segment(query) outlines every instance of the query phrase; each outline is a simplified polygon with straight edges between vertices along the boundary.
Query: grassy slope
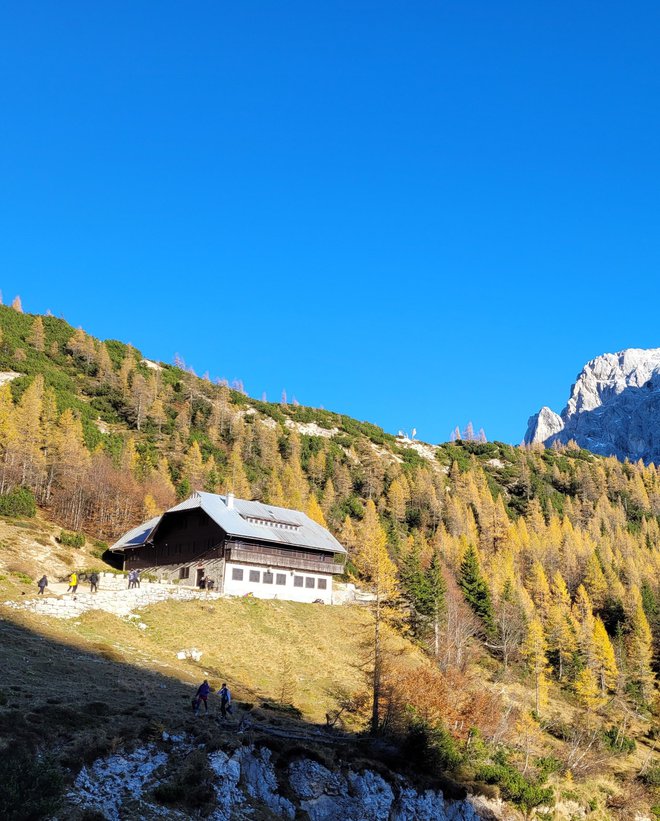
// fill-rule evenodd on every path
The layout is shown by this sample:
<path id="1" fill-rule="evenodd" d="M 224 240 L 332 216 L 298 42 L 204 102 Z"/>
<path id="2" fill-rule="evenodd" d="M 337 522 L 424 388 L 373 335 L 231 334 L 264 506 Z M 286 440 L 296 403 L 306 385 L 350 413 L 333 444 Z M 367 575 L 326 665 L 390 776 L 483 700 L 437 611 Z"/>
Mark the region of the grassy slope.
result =
<path id="1" fill-rule="evenodd" d="M 290 702 L 302 712 L 303 722 L 324 723 L 325 713 L 335 707 L 337 690 L 357 691 L 365 685 L 359 662 L 365 658 L 364 643 L 370 632 L 370 612 L 360 607 L 328 607 L 247 599 L 166 603 L 143 609 L 141 618 L 148 628 L 140 631 L 136 623 L 101 612 L 88 613 L 79 619 L 62 621 L 0 606 L 0 745 L 44 735 L 59 749 L 63 761 L 73 768 L 136 737 L 145 738 L 166 730 L 204 733 L 216 744 L 234 743 L 233 734 L 191 717 L 189 703 L 195 687 L 206 676 L 215 687 L 228 680 L 237 701 L 258 705 L 281 700 L 283 687 Z M 65 570 L 95 560 L 83 552 L 63 549 L 53 541 L 58 530 L 42 520 L 19 522 L 0 519 L 0 602 L 35 595 L 35 587 L 19 574 L 26 571 L 35 578 L 43 566 L 52 576 L 60 563 Z M 582 783 L 553 778 L 560 800 L 575 800 L 599 808 L 589 816 L 595 821 L 613 817 L 605 808 L 606 797 L 619 791 L 611 776 L 605 774 Z M 501 693 L 506 703 L 530 705 L 530 689 L 514 679 L 501 680 L 498 663 L 483 656 L 478 672 L 485 686 Z M 390 643 L 412 667 L 428 663 L 418 650 L 403 638 L 390 633 Z M 640 743 L 635 754 L 611 763 L 621 773 L 637 772 L 650 750 Z M 570 722 L 576 709 L 552 688 L 552 711 Z M 177 650 L 196 646 L 203 653 L 200 663 L 176 659 Z M 278 723 L 278 714 L 258 707 L 249 713 L 255 722 Z M 555 741 L 551 746 L 558 754 L 562 743 Z M 546 740 L 539 752 L 550 753 Z M 239 708 L 238 719 L 246 712 Z"/>

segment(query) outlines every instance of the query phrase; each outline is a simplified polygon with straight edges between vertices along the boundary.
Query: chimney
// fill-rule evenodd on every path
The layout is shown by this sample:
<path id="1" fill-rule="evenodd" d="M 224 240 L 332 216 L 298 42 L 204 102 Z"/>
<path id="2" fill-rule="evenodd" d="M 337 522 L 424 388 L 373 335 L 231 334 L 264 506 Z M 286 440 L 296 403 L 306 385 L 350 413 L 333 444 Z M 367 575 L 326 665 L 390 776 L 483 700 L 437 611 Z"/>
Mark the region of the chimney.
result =
<path id="1" fill-rule="evenodd" d="M 228 491 L 226 495 L 226 505 L 229 510 L 233 510 L 234 508 L 234 503 L 235 497 L 233 492 L 229 491 Z"/>

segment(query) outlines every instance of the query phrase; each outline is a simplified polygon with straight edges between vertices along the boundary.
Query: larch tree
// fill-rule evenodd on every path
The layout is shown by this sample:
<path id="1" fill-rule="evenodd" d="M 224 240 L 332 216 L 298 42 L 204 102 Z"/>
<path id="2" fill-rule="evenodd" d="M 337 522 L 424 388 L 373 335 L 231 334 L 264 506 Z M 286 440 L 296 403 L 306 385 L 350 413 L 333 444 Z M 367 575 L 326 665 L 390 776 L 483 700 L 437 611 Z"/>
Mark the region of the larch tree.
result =
<path id="1" fill-rule="evenodd" d="M 369 499 L 366 504 L 364 517 L 361 524 L 356 545 L 353 551 L 352 559 L 364 583 L 370 588 L 374 595 L 374 631 L 372 651 L 373 670 L 372 677 L 372 706 L 371 729 L 374 734 L 380 730 L 380 706 L 381 680 L 383 664 L 381 631 L 383 615 L 383 604 L 394 597 L 397 591 L 397 576 L 396 567 L 388 553 L 386 533 L 381 524 L 373 500 Z"/>
<path id="2" fill-rule="evenodd" d="M 18 456 L 19 444 L 15 416 L 15 409 L 9 384 L 0 386 L 0 457 L 1 461 L 0 486 L 0 494 L 5 494 L 10 487 L 14 461 Z"/>
<path id="3" fill-rule="evenodd" d="M 314 521 L 324 527 L 328 527 L 321 507 L 314 493 L 310 493 L 305 513 Z"/>
<path id="4" fill-rule="evenodd" d="M 28 340 L 29 344 L 36 350 L 42 353 L 45 349 L 45 333 L 43 321 L 41 316 L 37 316 L 33 321 Z"/>
<path id="5" fill-rule="evenodd" d="M 401 523 L 405 518 L 406 510 L 406 498 L 402 484 L 396 477 L 391 483 L 387 493 L 388 505 L 393 517 Z"/>
<path id="6" fill-rule="evenodd" d="M 39 483 L 40 473 L 43 466 L 43 456 L 42 445 L 43 441 L 42 422 L 43 399 L 44 393 L 44 380 L 42 374 L 37 374 L 19 401 L 16 414 L 17 440 L 20 445 L 21 454 L 18 480 L 20 484 L 36 489 Z"/>
<path id="7" fill-rule="evenodd" d="M 12 302 L 11 305 L 12 308 L 19 313 L 23 313 L 21 298 L 18 294 Z"/>
<path id="8" fill-rule="evenodd" d="M 194 441 L 186 452 L 181 468 L 182 474 L 187 480 L 191 490 L 202 490 L 205 482 L 205 470 L 201 450 L 197 441 Z"/>
<path id="9" fill-rule="evenodd" d="M 148 414 L 152 403 L 152 392 L 148 383 L 144 376 L 140 373 L 136 372 L 133 377 L 130 390 L 132 407 L 137 430 L 140 431 L 145 418 Z"/>
<path id="10" fill-rule="evenodd" d="M 591 667 L 585 665 L 577 674 L 574 683 L 575 694 L 582 705 L 588 710 L 592 710 L 598 707 L 602 702 L 602 697 L 599 689 L 596 675 Z"/>
<path id="11" fill-rule="evenodd" d="M 655 679 L 651 666 L 653 654 L 653 644 L 651 630 L 643 606 L 641 595 L 637 587 L 632 587 L 627 616 L 626 658 L 627 664 L 627 674 L 629 681 L 638 691 L 643 702 L 648 703 L 651 697 Z"/>
<path id="12" fill-rule="evenodd" d="M 534 679 L 535 709 L 537 715 L 541 715 L 547 705 L 548 680 L 547 675 L 548 664 L 547 655 L 547 647 L 542 623 L 539 618 L 535 617 L 529 623 L 526 637 L 522 647 L 522 654 Z"/>
<path id="13" fill-rule="evenodd" d="M 595 673 L 600 686 L 601 695 L 605 695 L 607 691 L 614 691 L 617 685 L 618 671 L 614 650 L 604 624 L 600 617 L 595 617 L 593 638 Z"/>
<path id="14" fill-rule="evenodd" d="M 239 498 L 247 499 L 251 498 L 251 486 L 246 474 L 239 447 L 235 445 L 232 449 L 229 460 L 228 467 L 229 472 L 227 477 L 230 490 Z"/>

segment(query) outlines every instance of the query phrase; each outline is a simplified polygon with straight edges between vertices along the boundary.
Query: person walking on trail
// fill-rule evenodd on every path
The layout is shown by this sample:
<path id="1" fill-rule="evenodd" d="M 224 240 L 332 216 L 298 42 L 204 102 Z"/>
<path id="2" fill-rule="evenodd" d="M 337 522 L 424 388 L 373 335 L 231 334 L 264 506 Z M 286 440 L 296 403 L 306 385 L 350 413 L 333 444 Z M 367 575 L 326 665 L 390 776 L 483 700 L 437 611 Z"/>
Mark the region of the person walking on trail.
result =
<path id="1" fill-rule="evenodd" d="M 226 719 L 228 712 L 232 714 L 231 699 L 231 693 L 226 683 L 223 683 L 221 688 L 218 693 L 220 697 L 221 713 L 222 718 Z"/>
<path id="2" fill-rule="evenodd" d="M 138 588 L 139 590 L 140 586 L 140 582 L 141 580 L 140 578 L 140 574 L 139 570 L 135 570 L 134 573 L 134 586 Z"/>
<path id="3" fill-rule="evenodd" d="M 77 589 L 78 583 L 78 577 L 75 571 L 70 575 L 69 586 L 67 593 L 71 592 L 75 594 Z"/>
<path id="4" fill-rule="evenodd" d="M 43 595 L 45 589 L 48 585 L 48 580 L 45 574 L 44 574 L 38 582 L 39 594 L 39 595 Z"/>
<path id="5" fill-rule="evenodd" d="M 212 690 L 207 680 L 205 680 L 199 687 L 196 694 L 195 705 L 194 711 L 196 716 L 199 712 L 200 705 L 203 701 L 205 708 L 205 712 L 208 712 L 208 697 Z"/>
<path id="6" fill-rule="evenodd" d="M 98 574 L 94 571 L 89 577 L 90 585 L 90 593 L 94 593 L 98 592 L 98 584 L 99 578 Z"/>
<path id="7" fill-rule="evenodd" d="M 134 570 L 130 570 L 128 576 L 128 590 L 132 589 L 135 585 L 135 577 L 136 571 Z"/>

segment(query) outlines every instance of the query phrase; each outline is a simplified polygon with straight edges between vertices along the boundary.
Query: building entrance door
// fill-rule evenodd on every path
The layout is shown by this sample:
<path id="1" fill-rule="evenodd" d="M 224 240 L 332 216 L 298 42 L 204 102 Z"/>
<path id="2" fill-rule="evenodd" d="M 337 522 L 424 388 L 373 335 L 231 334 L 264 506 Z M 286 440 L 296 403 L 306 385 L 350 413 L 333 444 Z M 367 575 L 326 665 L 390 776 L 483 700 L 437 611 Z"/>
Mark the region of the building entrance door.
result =
<path id="1" fill-rule="evenodd" d="M 196 573 L 196 585 L 198 588 L 201 587 L 201 583 L 204 578 L 205 574 L 204 568 L 197 568 Z"/>

